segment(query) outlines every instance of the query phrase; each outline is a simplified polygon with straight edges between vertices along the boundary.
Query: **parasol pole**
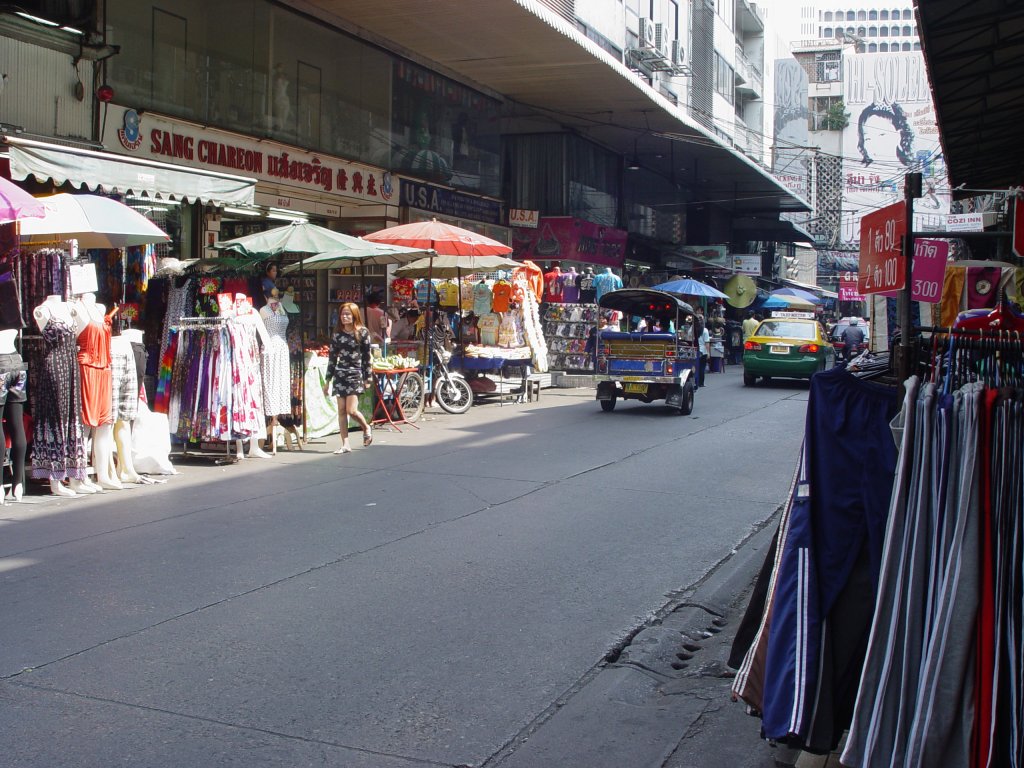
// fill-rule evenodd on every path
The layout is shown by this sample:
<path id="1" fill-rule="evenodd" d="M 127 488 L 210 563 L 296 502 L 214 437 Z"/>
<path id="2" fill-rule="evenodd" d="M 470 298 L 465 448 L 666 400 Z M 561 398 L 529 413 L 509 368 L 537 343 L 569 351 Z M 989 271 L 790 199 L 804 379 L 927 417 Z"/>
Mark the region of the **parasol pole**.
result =
<path id="1" fill-rule="evenodd" d="M 299 348 L 301 363 L 300 392 L 300 398 L 302 405 L 302 436 L 303 444 L 307 442 L 308 435 L 307 426 L 307 410 L 305 380 L 306 371 L 305 348 L 305 309 L 300 305 L 299 317 L 300 315 L 300 341 Z M 300 290 L 304 288 L 304 253 L 300 253 Z M 304 306 L 307 303 L 303 301 Z"/>

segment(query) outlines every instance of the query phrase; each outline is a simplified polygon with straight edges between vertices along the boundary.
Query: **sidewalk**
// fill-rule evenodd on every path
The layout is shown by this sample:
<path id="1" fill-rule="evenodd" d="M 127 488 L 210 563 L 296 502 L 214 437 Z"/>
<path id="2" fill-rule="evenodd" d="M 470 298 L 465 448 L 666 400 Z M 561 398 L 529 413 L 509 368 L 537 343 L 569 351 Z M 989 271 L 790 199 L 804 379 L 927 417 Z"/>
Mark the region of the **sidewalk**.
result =
<path id="1" fill-rule="evenodd" d="M 577 690 L 569 693 L 523 736 L 487 765 L 503 768 L 535 768 L 542 765 L 564 768 L 772 768 L 789 765 L 798 768 L 839 768 L 838 756 L 818 757 L 771 745 L 760 739 L 760 720 L 747 714 L 743 704 L 730 700 L 733 673 L 726 665 L 735 630 L 746 608 L 751 589 L 779 520 L 775 515 L 694 588 L 675 597 L 667 614 L 652 619 Z"/>

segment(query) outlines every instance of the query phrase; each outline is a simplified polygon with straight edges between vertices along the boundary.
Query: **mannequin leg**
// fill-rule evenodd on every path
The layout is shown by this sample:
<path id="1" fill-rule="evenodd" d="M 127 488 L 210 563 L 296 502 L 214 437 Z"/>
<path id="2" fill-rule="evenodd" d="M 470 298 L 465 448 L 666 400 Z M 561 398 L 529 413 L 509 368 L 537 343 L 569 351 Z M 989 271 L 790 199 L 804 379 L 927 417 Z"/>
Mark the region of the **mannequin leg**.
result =
<path id="1" fill-rule="evenodd" d="M 123 489 L 123 485 L 112 470 L 114 446 L 113 423 L 107 423 L 95 428 L 93 436 L 93 464 L 99 486 L 104 489 Z"/>
<path id="2" fill-rule="evenodd" d="M 3 415 L 7 420 L 7 431 L 10 435 L 11 443 L 12 484 L 8 499 L 15 501 L 21 501 L 24 493 L 25 475 L 24 474 L 27 443 L 24 429 L 23 412 L 24 408 L 23 403 L 7 401 Z M 4 430 L 0 419 L 0 446 L 5 445 Z"/>
<path id="3" fill-rule="evenodd" d="M 66 487 L 59 481 L 51 478 L 49 482 L 51 493 L 58 496 L 71 497 L 78 495 L 75 490 L 71 489 L 70 487 Z M 93 491 L 87 491 L 87 493 L 91 493 Z"/>
<path id="4" fill-rule="evenodd" d="M 271 416 L 268 421 L 267 426 L 266 440 L 267 448 L 271 455 L 277 455 L 277 449 L 275 429 L 278 423 L 278 420 L 276 416 Z"/>
<path id="5" fill-rule="evenodd" d="M 82 480 L 75 478 L 71 478 L 68 482 L 68 489 L 72 493 L 66 495 L 74 495 L 79 494 L 86 495 L 100 492 L 101 488 L 87 480 Z M 53 485 L 54 481 L 51 480 L 51 490 L 53 490 Z M 58 487 L 62 487 L 58 483 Z"/>
<path id="6" fill-rule="evenodd" d="M 271 455 L 262 450 L 259 445 L 259 438 L 254 435 L 247 439 L 249 443 L 249 450 L 247 456 L 244 452 L 244 445 L 242 440 L 236 440 L 237 450 L 237 455 L 239 459 L 247 458 L 271 458 Z"/>
<path id="7" fill-rule="evenodd" d="M 117 460 L 118 466 L 117 473 L 120 480 L 125 483 L 139 483 L 141 479 L 135 469 L 132 460 L 132 441 L 131 424 L 124 420 L 118 420 L 114 426 L 114 438 L 117 450 Z"/>

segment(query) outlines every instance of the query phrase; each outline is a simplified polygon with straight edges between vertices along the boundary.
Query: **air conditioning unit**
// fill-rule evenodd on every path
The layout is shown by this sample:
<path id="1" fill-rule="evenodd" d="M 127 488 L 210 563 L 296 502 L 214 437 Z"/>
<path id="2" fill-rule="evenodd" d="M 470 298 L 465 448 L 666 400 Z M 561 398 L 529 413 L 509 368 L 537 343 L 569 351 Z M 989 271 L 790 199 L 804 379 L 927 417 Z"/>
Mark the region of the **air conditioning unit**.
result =
<path id="1" fill-rule="evenodd" d="M 655 48 L 660 55 L 668 62 L 671 51 L 668 25 L 660 23 L 655 25 Z"/>
<path id="2" fill-rule="evenodd" d="M 686 64 L 685 51 L 682 41 L 678 40 L 672 40 L 671 55 L 671 60 L 672 64 L 678 67 L 684 66 Z"/>
<path id="3" fill-rule="evenodd" d="M 639 44 L 641 48 L 656 49 L 656 26 L 651 19 L 643 18 L 639 18 Z"/>

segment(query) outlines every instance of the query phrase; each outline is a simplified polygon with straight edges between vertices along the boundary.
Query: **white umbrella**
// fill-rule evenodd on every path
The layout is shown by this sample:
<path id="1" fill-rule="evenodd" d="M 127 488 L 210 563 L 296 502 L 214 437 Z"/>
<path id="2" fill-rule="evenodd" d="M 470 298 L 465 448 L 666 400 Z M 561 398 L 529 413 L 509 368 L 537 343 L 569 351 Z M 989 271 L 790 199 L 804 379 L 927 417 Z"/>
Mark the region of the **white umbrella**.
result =
<path id="1" fill-rule="evenodd" d="M 438 255 L 431 258 L 423 258 L 396 269 L 395 274 L 402 277 L 434 277 L 445 278 L 478 272 L 490 272 L 498 270 L 512 270 L 523 265 L 521 263 L 505 257 L 494 255 L 472 256 Z"/>
<path id="2" fill-rule="evenodd" d="M 170 241 L 170 237 L 142 215 L 125 205 L 110 198 L 94 195 L 57 194 L 52 196 L 39 198 L 45 209 L 44 218 L 20 220 L 20 242 L 31 244 L 52 242 L 56 240 L 76 240 L 80 248 L 116 248 Z"/>

